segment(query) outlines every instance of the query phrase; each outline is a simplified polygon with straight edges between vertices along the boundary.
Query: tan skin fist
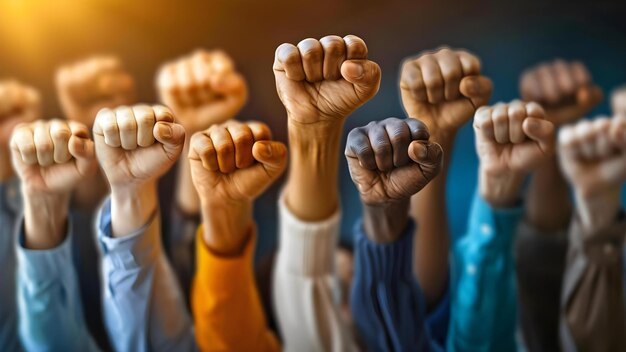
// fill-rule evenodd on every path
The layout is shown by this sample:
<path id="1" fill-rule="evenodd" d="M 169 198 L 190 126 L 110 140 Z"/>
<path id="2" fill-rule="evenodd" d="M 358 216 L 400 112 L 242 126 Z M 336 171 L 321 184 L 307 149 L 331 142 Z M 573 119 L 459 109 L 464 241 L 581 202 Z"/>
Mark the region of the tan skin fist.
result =
<path id="1" fill-rule="evenodd" d="M 158 89 L 161 101 L 173 110 L 179 121 L 190 135 L 218 123 L 234 118 L 244 105 L 248 94 L 245 78 L 236 71 L 234 62 L 227 54 L 219 50 L 211 51 L 199 50 L 174 62 L 165 64 L 159 71 L 157 82 Z"/>
<path id="2" fill-rule="evenodd" d="M 176 162 L 183 148 L 185 137 L 185 130 L 181 125 L 174 122 L 174 116 L 168 108 L 158 105 L 151 106 L 145 105 L 136 105 L 131 107 L 123 106 L 114 110 L 104 109 L 98 113 L 94 125 L 93 131 L 97 157 L 104 172 L 112 187 L 121 186 L 134 186 L 157 180 L 161 176 Z"/>
<path id="3" fill-rule="evenodd" d="M 381 72 L 377 64 L 368 60 L 368 50 L 364 40 L 353 35 L 349 35 L 343 38 L 336 36 L 328 36 L 318 40 L 309 38 L 301 41 L 297 46 L 290 44 L 282 44 L 277 48 L 273 67 L 278 94 L 286 109 L 291 122 L 302 125 L 340 122 L 351 113 L 370 99 L 377 93 L 380 84 Z"/>
<path id="4" fill-rule="evenodd" d="M 465 50 L 455 50 L 445 47 L 416 57 L 406 59 L 402 65 L 400 81 L 400 91 L 404 108 L 408 116 L 420 119 L 427 125 L 433 136 L 449 137 L 454 135 L 458 129 L 471 119 L 477 108 L 488 103 L 492 92 L 492 82 L 487 78 L 481 75 L 481 67 L 479 59 Z"/>
<path id="5" fill-rule="evenodd" d="M 13 164 L 25 190 L 29 194 L 69 194 L 82 178 L 89 177 L 95 173 L 97 166 L 94 149 L 94 144 L 89 135 L 89 130 L 82 124 L 72 121 L 54 119 L 49 121 L 41 120 L 35 122 L 18 125 L 15 129 L 10 143 L 13 159 Z"/>
<path id="6" fill-rule="evenodd" d="M 626 116 L 626 86 L 621 86 L 613 91 L 611 95 L 611 108 L 614 115 Z"/>
<path id="7" fill-rule="evenodd" d="M 523 100 L 537 102 L 545 108 L 547 119 L 559 126 L 576 121 L 602 101 L 602 92 L 600 88 L 593 84 L 591 76 L 587 69 L 582 63 L 576 61 L 568 62 L 558 59 L 552 62 L 542 63 L 525 71 L 522 75 L 520 81 L 520 92 Z"/>
<path id="8" fill-rule="evenodd" d="M 34 89 L 12 80 L 0 81 L 0 142 L 3 149 L 8 147 L 10 138 L 14 127 L 20 123 L 25 123 L 33 121 L 41 117 L 41 101 L 40 94 Z"/>
<path id="9" fill-rule="evenodd" d="M 249 202 L 255 200 L 277 178 L 282 174 L 287 162 L 287 151 L 284 144 L 271 140 L 271 132 L 265 124 L 258 122 L 252 122 L 243 123 L 235 121 L 230 121 L 220 125 L 214 125 L 205 131 L 197 133 L 192 137 L 191 142 L 189 156 L 192 168 L 192 176 L 194 184 L 202 200 L 208 199 L 227 202 Z"/>
<path id="10" fill-rule="evenodd" d="M 99 110 L 133 103 L 137 95 L 134 80 L 123 67 L 121 62 L 118 58 L 110 56 L 92 57 L 92 58 L 62 67 L 56 73 L 56 86 L 62 108 L 68 119 L 82 123 L 89 127 L 93 126 L 95 117 Z"/>

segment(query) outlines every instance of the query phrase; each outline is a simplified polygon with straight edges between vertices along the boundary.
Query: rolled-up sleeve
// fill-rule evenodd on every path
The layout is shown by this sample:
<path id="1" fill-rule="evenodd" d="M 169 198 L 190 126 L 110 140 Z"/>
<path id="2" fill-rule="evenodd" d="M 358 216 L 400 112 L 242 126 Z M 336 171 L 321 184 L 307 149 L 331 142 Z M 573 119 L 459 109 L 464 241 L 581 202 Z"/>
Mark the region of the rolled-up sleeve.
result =
<path id="1" fill-rule="evenodd" d="M 192 322 L 179 284 L 162 250 L 160 238 L 160 224 L 158 212 L 154 213 L 146 224 L 128 236 L 117 238 L 112 238 L 110 200 L 107 198 L 98 216 L 98 236 L 103 255 L 102 270 L 104 297 L 104 311 L 105 323 L 110 340 L 115 350 L 122 351 L 175 350 L 188 351 L 197 349 L 195 342 Z"/>
<path id="2" fill-rule="evenodd" d="M 515 272 L 513 256 L 513 244 L 517 227 L 523 212 L 522 207 L 499 209 L 493 208 L 476 194 L 471 208 L 468 232 L 453 246 L 452 296 L 450 329 L 448 334 L 447 349 L 451 351 L 516 351 L 515 335 L 517 319 L 517 298 Z"/>
<path id="3" fill-rule="evenodd" d="M 20 338 L 25 349 L 29 351 L 97 351 L 98 347 L 92 339 L 86 326 L 82 309 L 77 276 L 73 266 L 71 250 L 73 233 L 72 226 L 68 224 L 68 230 L 64 241 L 57 247 L 45 250 L 33 250 L 25 248 L 25 235 L 22 220 L 21 225 L 18 229 L 17 257 L 18 261 L 18 305 L 20 321 L 19 326 Z"/>
<path id="4" fill-rule="evenodd" d="M 609 227 L 592 232 L 584 230 L 579 218 L 575 217 L 570 228 L 569 237 L 570 241 L 563 284 L 561 331 L 561 342 L 564 350 L 592 351 L 626 351 L 626 313 L 624 292 L 623 245 L 626 232 L 626 219 L 623 213 Z"/>

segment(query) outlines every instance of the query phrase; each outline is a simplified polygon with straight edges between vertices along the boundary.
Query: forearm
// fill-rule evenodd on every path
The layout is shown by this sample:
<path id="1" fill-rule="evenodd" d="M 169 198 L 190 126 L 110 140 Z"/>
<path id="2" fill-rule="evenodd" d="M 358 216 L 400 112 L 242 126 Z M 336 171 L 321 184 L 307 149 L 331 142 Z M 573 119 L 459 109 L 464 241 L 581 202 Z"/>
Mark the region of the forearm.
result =
<path id="1" fill-rule="evenodd" d="M 252 202 L 248 201 L 235 202 L 226 200 L 203 198 L 201 204 L 202 221 L 204 230 L 203 237 L 205 243 L 208 248 L 216 254 L 226 256 L 239 256 L 249 239 L 250 230 L 254 224 L 252 213 L 253 209 Z"/>
<path id="2" fill-rule="evenodd" d="M 527 201 L 526 216 L 527 220 L 531 225 L 544 232 L 551 233 L 561 231 L 565 231 L 571 219 L 572 206 L 569 192 L 569 188 L 559 168 L 556 155 L 535 171 L 531 179 L 527 192 Z"/>
<path id="3" fill-rule="evenodd" d="M 395 242 L 405 231 L 409 220 L 408 212 L 409 208 L 409 199 L 398 201 L 400 202 L 378 205 L 373 205 L 363 204 L 363 226 L 368 239 L 373 242 L 382 244 Z"/>
<path id="4" fill-rule="evenodd" d="M 157 190 L 156 182 L 150 182 L 140 186 L 120 186 L 111 188 L 111 203 L 112 237 L 124 237 L 135 231 L 145 225 L 158 208 Z"/>
<path id="5" fill-rule="evenodd" d="M 290 121 L 289 131 L 290 153 L 289 174 L 285 189 L 285 201 L 290 210 L 299 218 L 305 221 L 318 221 L 330 217 L 337 209 L 339 205 L 338 196 L 338 169 L 340 150 L 340 141 L 343 124 L 338 122 L 324 127 L 308 129 L 296 126 Z"/>
<path id="6" fill-rule="evenodd" d="M 42 250 L 56 247 L 65 239 L 70 195 L 68 194 L 59 194 L 55 195 L 47 194 L 43 194 L 39 192 L 33 193 L 23 189 L 24 207 L 25 235 L 25 247 L 31 249 L 38 249 Z"/>
<path id="7" fill-rule="evenodd" d="M 191 170 L 191 166 L 190 162 L 186 156 L 189 154 L 189 139 L 185 142 L 185 147 L 180 155 L 185 156 L 179 160 L 178 164 L 176 186 L 175 185 L 176 202 L 177 206 L 185 215 L 190 216 L 197 215 L 200 211 L 200 200 L 192 181 Z"/>
<path id="8" fill-rule="evenodd" d="M 431 136 L 435 142 L 439 143 L 445 152 L 444 165 L 439 175 L 411 199 L 411 212 L 414 219 L 419 224 L 414 242 L 414 268 L 428 306 L 434 305 L 442 296 L 445 290 L 449 267 L 448 258 L 450 235 L 448 225 L 446 199 L 446 184 L 454 136 L 444 137 Z"/>

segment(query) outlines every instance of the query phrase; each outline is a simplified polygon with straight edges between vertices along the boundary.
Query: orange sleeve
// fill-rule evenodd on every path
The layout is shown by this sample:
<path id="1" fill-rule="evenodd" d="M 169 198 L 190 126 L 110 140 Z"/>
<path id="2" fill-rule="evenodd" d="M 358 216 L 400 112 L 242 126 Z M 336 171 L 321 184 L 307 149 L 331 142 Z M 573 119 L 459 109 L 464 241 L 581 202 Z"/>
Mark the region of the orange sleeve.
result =
<path id="1" fill-rule="evenodd" d="M 202 238 L 203 228 L 201 224 L 196 233 L 197 267 L 192 287 L 191 298 L 192 309 L 195 323 L 195 332 L 198 345 L 202 351 L 279 351 L 280 347 L 276 337 L 268 327 L 257 289 L 253 273 L 253 256 L 256 240 L 256 229 L 252 228 L 252 233 L 242 255 L 235 257 L 222 257 L 214 254 L 206 246 Z"/>

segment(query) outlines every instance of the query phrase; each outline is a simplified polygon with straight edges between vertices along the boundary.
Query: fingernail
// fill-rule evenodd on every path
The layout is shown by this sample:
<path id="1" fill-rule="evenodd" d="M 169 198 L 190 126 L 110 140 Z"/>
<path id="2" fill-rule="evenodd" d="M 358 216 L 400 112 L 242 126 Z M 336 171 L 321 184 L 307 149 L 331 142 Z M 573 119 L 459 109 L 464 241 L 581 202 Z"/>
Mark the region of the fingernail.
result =
<path id="1" fill-rule="evenodd" d="M 363 66 L 359 64 L 355 63 L 350 63 L 348 66 L 349 75 L 357 79 L 359 79 L 363 77 L 365 73 Z"/>
<path id="2" fill-rule="evenodd" d="M 533 133 L 538 131 L 540 127 L 539 126 L 539 121 L 538 121 L 535 119 L 529 119 L 527 122 L 528 129 Z"/>
<path id="3" fill-rule="evenodd" d="M 428 149 L 427 145 L 423 144 L 424 143 L 419 143 L 419 147 L 418 149 L 417 156 L 421 159 L 426 159 L 428 155 Z"/>
<path id="4" fill-rule="evenodd" d="M 161 124 L 159 128 L 160 129 L 160 133 L 163 138 L 171 138 L 172 136 L 172 131 L 171 127 Z"/>
<path id="5" fill-rule="evenodd" d="M 270 145 L 269 144 L 265 144 L 265 151 L 264 153 L 266 157 L 271 157 L 273 155 L 273 151 Z"/>

